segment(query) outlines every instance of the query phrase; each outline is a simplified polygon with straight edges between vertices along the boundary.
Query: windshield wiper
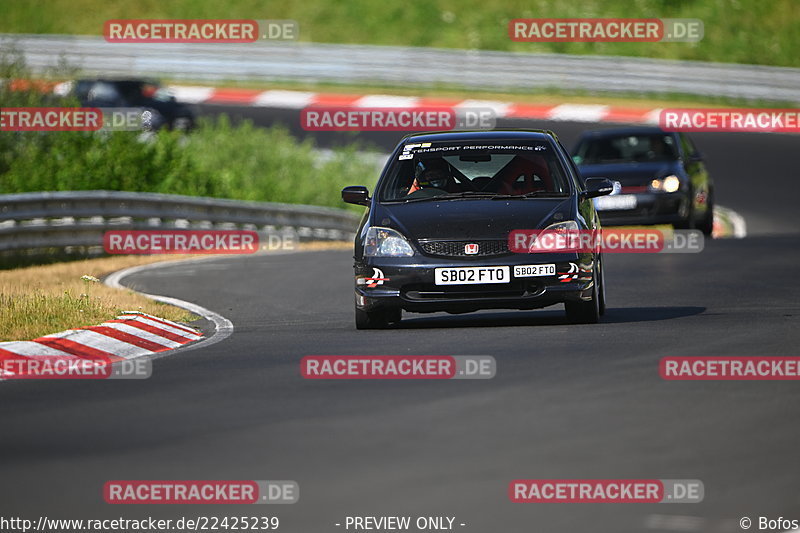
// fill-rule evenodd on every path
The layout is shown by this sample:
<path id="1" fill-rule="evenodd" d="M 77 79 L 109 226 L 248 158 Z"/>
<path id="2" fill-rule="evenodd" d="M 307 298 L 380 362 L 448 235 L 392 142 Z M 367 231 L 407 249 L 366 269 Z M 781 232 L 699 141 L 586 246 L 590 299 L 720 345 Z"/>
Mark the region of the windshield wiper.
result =
<path id="1" fill-rule="evenodd" d="M 545 191 L 535 191 L 524 194 L 497 194 L 492 196 L 492 199 L 516 199 L 523 198 L 546 197 L 566 197 L 570 196 L 566 193 L 561 192 Z"/>
<path id="2" fill-rule="evenodd" d="M 424 201 L 439 200 L 441 201 L 453 199 L 478 198 L 482 198 L 494 200 L 513 199 L 518 199 L 549 196 L 550 197 L 568 197 L 567 193 L 544 191 L 536 191 L 525 194 L 502 194 L 490 192 L 474 191 L 466 191 L 435 196 L 391 200 L 386 203 L 407 203 Z"/>
<path id="3" fill-rule="evenodd" d="M 478 198 L 482 197 L 492 199 L 526 198 L 550 196 L 555 197 L 565 197 L 569 196 L 567 193 L 551 191 L 534 191 L 524 194 L 506 194 L 484 191 L 464 191 L 466 192 L 448 194 L 443 198 L 468 198 L 473 197 Z"/>
<path id="4" fill-rule="evenodd" d="M 491 198 L 496 194 L 492 193 L 473 191 L 466 191 L 464 192 L 454 193 L 432 196 L 411 198 L 407 198 L 392 200 L 387 202 L 407 203 L 412 202 L 438 200 L 443 200 L 465 198 L 478 198 L 482 197 L 487 198 Z"/>
<path id="5" fill-rule="evenodd" d="M 493 197 L 496 193 L 481 191 L 464 191 L 457 193 L 453 193 L 446 195 L 449 197 L 463 198 L 470 197 Z"/>

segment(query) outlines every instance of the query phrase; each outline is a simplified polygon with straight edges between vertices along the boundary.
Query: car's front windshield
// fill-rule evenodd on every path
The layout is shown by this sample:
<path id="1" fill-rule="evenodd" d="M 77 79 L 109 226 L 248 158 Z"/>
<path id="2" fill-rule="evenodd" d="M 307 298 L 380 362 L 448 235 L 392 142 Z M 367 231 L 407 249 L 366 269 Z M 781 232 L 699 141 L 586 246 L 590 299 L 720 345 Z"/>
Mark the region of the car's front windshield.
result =
<path id="1" fill-rule="evenodd" d="M 667 161 L 677 159 L 677 151 L 672 135 L 657 133 L 659 134 L 638 134 L 590 138 L 585 139 L 578 145 L 573 158 L 578 165 L 586 165 L 627 162 Z"/>
<path id="2" fill-rule="evenodd" d="M 569 186 L 562 166 L 551 145 L 545 142 L 525 142 L 507 141 L 479 143 L 473 141 L 456 143 L 452 142 L 410 143 L 406 144 L 387 174 L 380 189 L 380 199 L 385 202 L 418 201 L 435 198 L 444 200 L 470 198 L 490 198 L 563 196 L 569 193 Z"/>

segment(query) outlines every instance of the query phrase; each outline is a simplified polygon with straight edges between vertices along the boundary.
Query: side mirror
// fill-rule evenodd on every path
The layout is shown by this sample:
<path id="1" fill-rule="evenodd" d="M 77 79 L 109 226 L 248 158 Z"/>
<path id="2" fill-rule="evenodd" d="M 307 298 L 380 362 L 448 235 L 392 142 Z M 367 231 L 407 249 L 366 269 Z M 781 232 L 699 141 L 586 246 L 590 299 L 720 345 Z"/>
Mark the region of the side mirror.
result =
<path id="1" fill-rule="evenodd" d="M 370 201 L 368 187 L 360 186 L 347 186 L 342 191 L 342 198 L 344 202 L 359 205 L 368 206 Z"/>
<path id="2" fill-rule="evenodd" d="M 704 154 L 698 151 L 690 155 L 688 159 L 691 163 L 702 162 L 704 159 Z"/>
<path id="3" fill-rule="evenodd" d="M 606 195 L 611 194 L 614 189 L 614 185 L 612 181 L 606 178 L 587 178 L 585 181 L 586 190 L 581 193 L 582 198 L 593 198 Z"/>

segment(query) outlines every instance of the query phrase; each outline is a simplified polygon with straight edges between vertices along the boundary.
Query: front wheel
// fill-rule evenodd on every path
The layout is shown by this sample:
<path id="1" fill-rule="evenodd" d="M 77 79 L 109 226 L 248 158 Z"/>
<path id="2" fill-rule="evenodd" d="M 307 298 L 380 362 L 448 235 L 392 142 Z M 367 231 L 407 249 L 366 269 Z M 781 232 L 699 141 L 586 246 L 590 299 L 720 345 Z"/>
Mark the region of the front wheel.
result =
<path id="1" fill-rule="evenodd" d="M 688 213 L 685 219 L 673 224 L 674 229 L 687 230 L 696 229 L 695 216 L 693 206 L 688 207 Z"/>
<path id="2" fill-rule="evenodd" d="M 568 321 L 575 324 L 591 324 L 598 323 L 601 312 L 600 298 L 598 288 L 598 280 L 601 277 L 597 275 L 598 268 L 596 267 L 593 274 L 593 279 L 591 299 L 588 301 L 565 301 L 565 308 Z"/>
<path id="3" fill-rule="evenodd" d="M 602 258 L 598 258 L 599 282 L 598 294 L 599 304 L 599 315 L 601 316 L 605 314 L 606 308 L 606 287 L 605 283 L 604 270 Z"/>
<path id="4" fill-rule="evenodd" d="M 707 237 L 711 236 L 713 232 L 714 222 L 714 206 L 713 202 L 708 203 L 708 204 L 706 213 L 702 222 L 698 225 L 698 229 Z"/>

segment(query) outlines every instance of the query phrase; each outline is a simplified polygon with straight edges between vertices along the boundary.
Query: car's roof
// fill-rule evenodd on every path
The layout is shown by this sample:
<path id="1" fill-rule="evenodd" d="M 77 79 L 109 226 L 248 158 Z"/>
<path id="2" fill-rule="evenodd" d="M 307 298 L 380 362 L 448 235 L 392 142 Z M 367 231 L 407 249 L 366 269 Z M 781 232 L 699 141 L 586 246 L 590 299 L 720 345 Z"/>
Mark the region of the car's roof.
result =
<path id="1" fill-rule="evenodd" d="M 587 131 L 582 134 L 582 137 L 591 137 L 595 138 L 612 137 L 631 135 L 642 135 L 665 134 L 672 133 L 655 126 L 627 126 L 625 127 L 621 127 Z"/>
<path id="2" fill-rule="evenodd" d="M 106 83 L 142 84 L 157 85 L 160 83 L 157 80 L 149 78 L 136 78 L 114 77 L 99 77 L 97 78 L 82 78 L 75 81 L 81 83 L 95 83 L 99 82 Z"/>
<path id="3" fill-rule="evenodd" d="M 410 141 L 415 142 L 470 141 L 523 140 L 546 140 L 558 137 L 550 130 L 523 130 L 507 129 L 502 130 L 462 131 L 430 132 L 406 135 L 401 142 L 406 143 Z"/>

